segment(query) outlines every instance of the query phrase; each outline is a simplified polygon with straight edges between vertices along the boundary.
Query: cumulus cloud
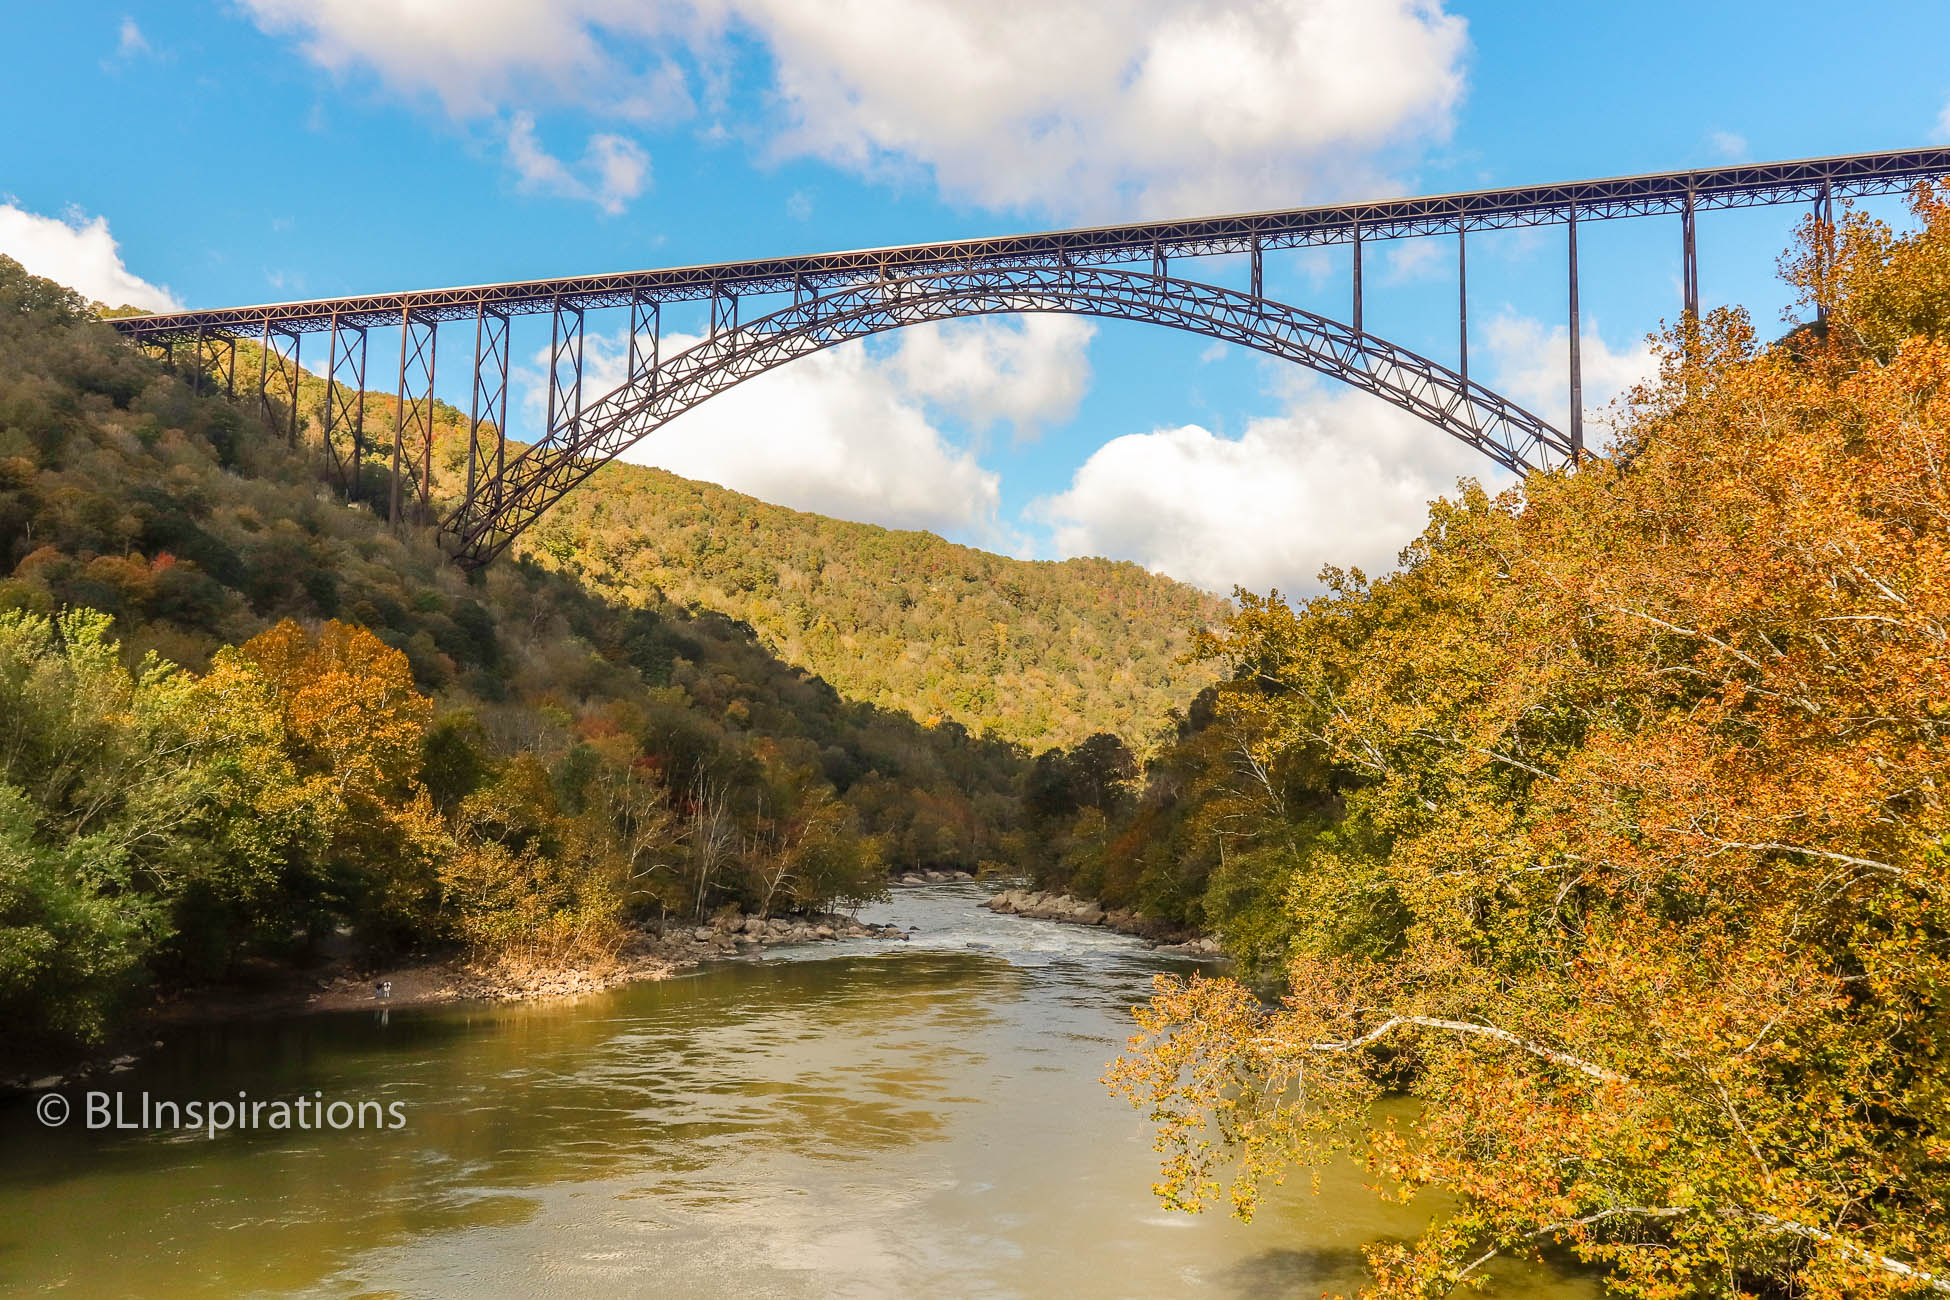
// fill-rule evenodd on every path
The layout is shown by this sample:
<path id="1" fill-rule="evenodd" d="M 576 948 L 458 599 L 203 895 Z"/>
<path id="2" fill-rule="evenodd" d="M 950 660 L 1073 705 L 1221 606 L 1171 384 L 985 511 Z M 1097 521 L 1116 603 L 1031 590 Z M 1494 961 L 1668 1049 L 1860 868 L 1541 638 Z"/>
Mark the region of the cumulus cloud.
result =
<path id="1" fill-rule="evenodd" d="M 1367 394 L 1302 386 L 1310 395 L 1285 414 L 1252 420 L 1238 437 L 1226 437 L 1195 424 L 1120 437 L 1099 448 L 1076 473 L 1067 489 L 1032 505 L 1033 514 L 1048 525 L 1058 554 L 1119 557 L 1222 594 L 1237 585 L 1307 594 L 1318 589 L 1316 574 L 1328 563 L 1380 573 L 1392 568 L 1402 547 L 1422 530 L 1429 501 L 1452 492 L 1459 477 L 1474 477 L 1496 491 L 1510 478 L 1479 454 L 1409 415 Z"/>
<path id="2" fill-rule="evenodd" d="M 1327 563 L 1384 573 L 1425 524 L 1428 501 L 1453 493 L 1458 479 L 1473 478 L 1495 492 L 1514 479 L 1474 450 L 1375 397 L 1329 385 L 1307 372 L 1283 367 L 1269 373 L 1270 388 L 1288 407 L 1283 413 L 1253 420 L 1234 438 L 1193 424 L 1116 438 L 1093 453 L 1065 490 L 1032 504 L 1031 515 L 1047 525 L 1057 554 L 1100 554 L 1128 560 L 1221 593 L 1239 585 L 1308 594 L 1317 589 L 1316 574 Z M 1480 335 L 1482 376 L 1491 387 L 1563 428 L 1568 412 L 1568 330 L 1505 310 Z M 1649 344 L 1613 350 L 1588 319 L 1581 340 L 1588 437 L 1603 438 L 1609 402 L 1654 372 Z"/>
<path id="3" fill-rule="evenodd" d="M 63 283 L 91 299 L 112 306 L 132 305 L 154 311 L 180 311 L 182 304 L 166 287 L 155 285 L 131 273 L 124 263 L 105 216 L 86 217 L 76 210 L 63 219 L 38 215 L 10 203 L 0 204 L 0 252 L 20 262 L 29 272 Z"/>
<path id="4" fill-rule="evenodd" d="M 310 58 L 331 69 L 367 68 L 404 93 L 436 95 L 456 115 L 483 115 L 546 97 L 604 114 L 672 118 L 720 100 L 742 36 L 766 48 L 772 83 L 753 122 L 772 157 L 814 156 L 866 175 L 920 171 L 956 200 L 1065 213 L 1188 210 L 1285 204 L 1382 183 L 1375 159 L 1395 147 L 1414 151 L 1446 136 L 1463 93 L 1468 28 L 1438 0 L 1134 0 L 1108 7 L 1091 0 L 882 0 L 867 14 L 858 0 L 697 0 L 681 7 L 648 0 L 428 0 L 402 8 L 352 0 L 242 0 L 264 30 L 297 37 Z"/>
<path id="5" fill-rule="evenodd" d="M 544 148 L 538 139 L 532 113 L 516 113 L 509 129 L 507 145 L 508 158 L 524 190 L 592 202 L 608 213 L 617 214 L 649 183 L 650 161 L 648 154 L 632 140 L 606 132 L 592 135 L 579 165 L 573 168 Z"/>
<path id="6" fill-rule="evenodd" d="M 1075 316 L 1034 314 L 1011 320 L 988 318 L 945 324 L 926 323 L 903 330 L 892 364 L 893 377 L 907 392 L 978 430 L 1006 421 L 1021 438 L 1072 416 L 1092 381 L 1087 347 L 1097 331 L 1090 321 Z"/>
<path id="7" fill-rule="evenodd" d="M 492 116 L 511 98 L 549 98 L 570 103 L 601 95 L 612 113 L 635 119 L 683 114 L 690 109 L 682 72 L 653 56 L 634 69 L 620 64 L 606 49 L 608 34 L 650 36 L 663 34 L 667 16 L 680 8 L 642 0 L 422 0 L 409 4 L 375 4 L 368 0 L 242 0 L 243 7 L 266 33 L 297 37 L 306 56 L 337 74 L 365 67 L 402 92 L 434 94 L 456 116 Z"/>
<path id="8" fill-rule="evenodd" d="M 677 417 L 624 456 L 791 507 L 894 527 L 922 528 L 999 549 L 1020 550 L 1023 542 L 999 521 L 1001 479 L 941 426 L 944 414 L 971 426 L 1002 419 L 1020 426 L 1070 412 L 1089 384 L 1087 322 L 1031 317 L 1009 322 L 977 321 L 903 331 L 892 354 L 876 356 L 861 342 L 843 344 L 750 380 Z M 585 344 L 585 397 L 589 400 L 623 382 L 627 363 L 626 338 L 591 335 Z M 527 416 L 538 425 L 544 414 L 547 353 L 543 348 L 528 378 Z M 668 331 L 661 342 L 665 357 L 699 342 L 698 338 Z"/>

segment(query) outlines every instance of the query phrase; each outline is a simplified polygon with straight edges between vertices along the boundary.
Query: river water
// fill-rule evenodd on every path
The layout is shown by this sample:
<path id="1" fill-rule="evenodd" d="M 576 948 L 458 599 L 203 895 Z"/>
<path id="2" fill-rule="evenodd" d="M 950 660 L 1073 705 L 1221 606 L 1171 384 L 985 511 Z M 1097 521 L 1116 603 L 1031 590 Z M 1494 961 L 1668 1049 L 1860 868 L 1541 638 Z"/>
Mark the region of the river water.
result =
<path id="1" fill-rule="evenodd" d="M 97 1296 L 570 1297 L 1025 1296 L 1313 1297 L 1360 1286 L 1362 1242 L 1417 1233 L 1423 1212 L 1381 1205 L 1350 1168 L 1274 1191 L 1253 1223 L 1164 1212 L 1148 1192 L 1156 1170 L 1144 1119 L 1099 1083 L 1156 971 L 1194 969 L 1113 933 L 989 914 L 973 886 L 906 889 L 862 918 L 916 927 L 910 941 L 807 946 L 565 1004 L 398 1009 L 179 1030 L 133 1070 L 87 1086 L 118 1091 L 132 1120 L 141 1098 L 399 1102 L 400 1128 L 147 1133 L 87 1128 L 84 1097 L 67 1125 L 47 1129 L 24 1103 L 0 1109 L 0 1294 Z M 1590 1278 L 1514 1264 L 1497 1275 L 1494 1295 L 1585 1299 L 1597 1293 Z"/>

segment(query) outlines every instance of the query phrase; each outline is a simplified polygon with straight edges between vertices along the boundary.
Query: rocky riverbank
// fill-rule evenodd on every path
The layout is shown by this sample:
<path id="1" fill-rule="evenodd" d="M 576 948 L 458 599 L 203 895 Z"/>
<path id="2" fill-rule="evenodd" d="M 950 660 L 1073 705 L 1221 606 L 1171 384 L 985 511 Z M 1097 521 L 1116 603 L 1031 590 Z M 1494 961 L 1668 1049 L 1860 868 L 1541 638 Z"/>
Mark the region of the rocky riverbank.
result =
<path id="1" fill-rule="evenodd" d="M 1106 910 L 1098 903 L 1065 895 L 1017 889 L 1000 892 L 990 898 L 985 905 L 992 911 L 1035 919 L 1090 926 L 1101 926 L 1145 939 L 1148 945 L 1159 950 L 1197 958 L 1223 957 L 1223 951 L 1215 940 L 1178 930 L 1126 909 Z"/>
<path id="2" fill-rule="evenodd" d="M 369 969 L 338 965 L 301 976 L 289 970 L 246 987 L 207 988 L 180 995 L 153 1010 L 139 1026 L 90 1059 L 62 1064 L 58 1073 L 31 1072 L 0 1078 L 0 1091 L 39 1091 L 129 1070 L 154 1036 L 187 1024 L 351 1010 L 377 1010 L 465 1001 L 505 1002 L 578 997 L 639 980 L 663 979 L 707 961 L 750 958 L 770 947 L 874 938 L 904 941 L 908 935 L 897 927 L 867 925 L 840 913 L 761 918 L 729 911 L 706 925 L 637 930 L 609 960 L 569 968 L 521 967 L 451 958 Z"/>
<path id="3" fill-rule="evenodd" d="M 443 961 L 387 971 L 371 971 L 326 982 L 307 1001 L 306 1010 L 327 1011 L 362 1007 L 414 1005 L 463 1000 L 510 1001 L 580 996 L 634 981 L 665 978 L 709 960 L 727 960 L 756 955 L 767 947 L 871 938 L 905 940 L 906 934 L 896 927 L 867 925 L 840 914 L 819 914 L 790 917 L 755 917 L 732 910 L 703 925 L 638 930 L 610 962 L 569 969 L 531 969 Z M 377 997 L 377 985 L 389 982 L 388 997 Z"/>

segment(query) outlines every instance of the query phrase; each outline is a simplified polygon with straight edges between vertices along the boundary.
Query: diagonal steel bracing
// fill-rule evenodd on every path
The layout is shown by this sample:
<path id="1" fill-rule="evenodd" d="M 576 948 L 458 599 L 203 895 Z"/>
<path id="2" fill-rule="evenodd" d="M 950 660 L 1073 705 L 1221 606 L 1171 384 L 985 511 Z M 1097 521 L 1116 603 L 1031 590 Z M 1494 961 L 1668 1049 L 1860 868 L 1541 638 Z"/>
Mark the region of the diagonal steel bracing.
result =
<path id="1" fill-rule="evenodd" d="M 349 500 L 360 499 L 360 478 L 364 452 L 364 411 L 367 338 L 365 327 L 343 324 L 335 320 L 330 334 L 323 415 L 322 439 L 330 468 L 346 490 Z"/>
<path id="2" fill-rule="evenodd" d="M 1234 343 L 1304 365 L 1402 406 L 1518 473 L 1565 463 L 1574 455 L 1570 441 L 1554 428 L 1455 370 L 1324 316 L 1220 287 L 1163 276 L 1098 268 L 1032 267 L 969 270 L 878 281 L 798 302 L 742 326 L 722 328 L 701 343 L 639 373 L 568 420 L 553 421 L 546 436 L 508 463 L 495 493 L 476 492 L 441 525 L 457 560 L 471 567 L 488 562 L 553 503 L 602 465 L 683 411 L 764 371 L 839 343 L 918 323 L 992 314 L 1059 312 L 1155 323 Z"/>
<path id="3" fill-rule="evenodd" d="M 388 520 L 397 527 L 400 518 L 404 477 L 411 476 L 422 519 L 431 517 L 431 483 L 437 323 L 403 312 L 400 327 L 401 339 L 399 372 L 394 417 Z"/>
<path id="4" fill-rule="evenodd" d="M 302 335 L 275 329 L 266 321 L 259 344 L 258 406 L 260 415 L 268 428 L 283 423 L 286 427 L 287 442 L 295 448 L 298 433 Z M 274 393 L 281 394 L 284 407 L 281 419 L 273 398 Z"/>
<path id="5" fill-rule="evenodd" d="M 487 500 L 488 508 L 498 508 L 498 491 L 504 472 L 506 448 L 506 412 L 508 387 L 510 327 L 508 317 L 482 307 L 475 314 L 474 377 L 470 402 L 465 498 L 472 502 L 479 491 L 490 490 L 496 494 Z M 483 437 L 484 423 L 492 439 Z"/>

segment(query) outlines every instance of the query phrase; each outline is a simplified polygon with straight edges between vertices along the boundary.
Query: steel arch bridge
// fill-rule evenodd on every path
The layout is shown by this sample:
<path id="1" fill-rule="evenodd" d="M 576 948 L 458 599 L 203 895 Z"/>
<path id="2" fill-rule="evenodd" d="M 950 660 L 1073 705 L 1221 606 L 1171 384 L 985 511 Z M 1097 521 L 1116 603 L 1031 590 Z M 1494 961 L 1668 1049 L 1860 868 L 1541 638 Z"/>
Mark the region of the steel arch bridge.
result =
<path id="1" fill-rule="evenodd" d="M 1314 313 L 1220 287 L 1140 272 L 1092 268 L 1033 267 L 939 272 L 879 281 L 802 300 L 742 326 L 727 329 L 632 377 L 503 466 L 499 475 L 476 475 L 489 489 L 472 492 L 442 525 L 464 564 L 489 561 L 548 507 L 601 466 L 678 414 L 763 372 L 843 342 L 915 324 L 984 315 L 1053 312 L 1153 323 L 1233 343 L 1309 367 L 1405 408 L 1519 473 L 1569 459 L 1573 448 L 1559 431 L 1500 396 L 1434 361 Z"/>
<path id="2" fill-rule="evenodd" d="M 1152 323 L 1236 344 L 1316 370 L 1407 410 L 1519 474 L 1576 462 L 1583 450 L 1577 229 L 1583 220 L 1679 215 L 1684 314 L 1698 315 L 1697 211 L 1811 201 L 1816 221 L 1832 221 L 1834 198 L 1893 193 L 1950 173 L 1950 148 L 1722 168 L 1469 193 L 646 271 L 124 318 L 110 322 L 135 343 L 168 351 L 191 344 L 196 383 L 209 367 L 235 396 L 238 338 L 258 336 L 257 404 L 297 441 L 301 345 L 305 333 L 328 333 L 321 444 L 355 500 L 367 451 L 364 409 L 368 332 L 398 329 L 399 369 L 392 429 L 389 518 L 401 519 L 403 489 L 415 493 L 421 518 L 432 518 L 433 385 L 439 326 L 473 324 L 473 375 L 464 497 L 440 523 L 443 542 L 463 567 L 484 565 L 588 475 L 675 416 L 756 375 L 836 344 L 923 322 L 1007 313 L 1056 312 Z M 1561 431 L 1469 378 L 1466 237 L 1471 230 L 1567 226 L 1569 430 Z M 1445 234 L 1457 238 L 1457 365 L 1453 368 L 1364 331 L 1363 242 Z M 1339 244 L 1352 247 L 1351 324 L 1264 297 L 1262 256 L 1269 250 Z M 541 438 L 510 453 L 506 416 L 512 316 L 551 315 L 546 427 Z M 629 377 L 611 393 L 583 400 L 584 314 L 604 308 L 629 310 Z M 709 301 L 709 330 L 702 342 L 667 358 L 659 350 L 664 302 Z M 1170 274 L 1170 258 L 1246 254 L 1250 284 L 1245 292 Z M 740 325 L 740 299 L 788 295 L 790 302 Z"/>

